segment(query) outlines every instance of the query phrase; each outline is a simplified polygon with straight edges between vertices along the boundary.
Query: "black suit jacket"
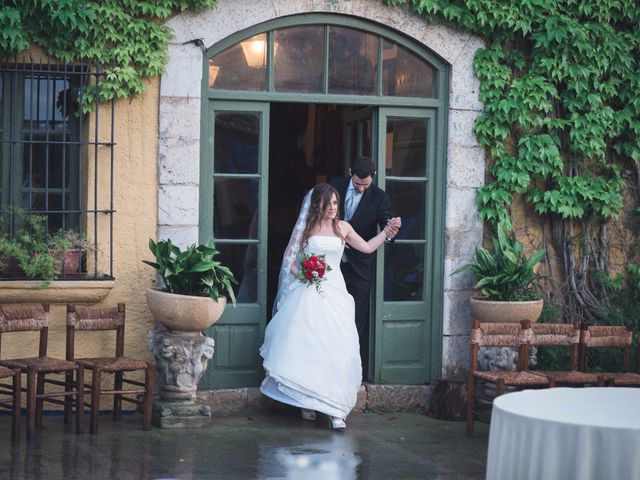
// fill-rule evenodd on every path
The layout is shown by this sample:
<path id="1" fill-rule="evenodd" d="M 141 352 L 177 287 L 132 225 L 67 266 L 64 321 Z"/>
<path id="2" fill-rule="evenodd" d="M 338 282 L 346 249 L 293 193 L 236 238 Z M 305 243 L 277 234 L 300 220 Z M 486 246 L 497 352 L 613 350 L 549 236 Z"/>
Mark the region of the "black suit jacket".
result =
<path id="1" fill-rule="evenodd" d="M 372 184 L 364 193 L 352 217 L 349 222 L 355 230 L 366 242 L 377 234 L 377 226 L 383 229 L 387 222 L 393 215 L 390 198 L 386 192 Z M 348 247 L 346 253 L 348 260 L 356 274 L 363 280 L 371 281 L 370 274 L 372 264 L 376 254 L 367 254 Z M 334 177 L 329 183 L 340 193 L 340 218 L 344 220 L 344 200 L 351 177 Z"/>

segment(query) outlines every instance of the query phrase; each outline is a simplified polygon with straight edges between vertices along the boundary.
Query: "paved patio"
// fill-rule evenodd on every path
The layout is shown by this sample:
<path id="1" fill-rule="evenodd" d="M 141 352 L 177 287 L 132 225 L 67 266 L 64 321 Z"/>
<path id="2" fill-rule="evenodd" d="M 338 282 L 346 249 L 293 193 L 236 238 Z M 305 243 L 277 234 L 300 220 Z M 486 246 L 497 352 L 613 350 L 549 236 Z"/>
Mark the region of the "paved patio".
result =
<path id="1" fill-rule="evenodd" d="M 12 444 L 9 440 L 9 417 L 0 417 L 0 478 L 13 480 L 100 479 L 136 480 L 169 479 L 191 480 L 212 479 L 301 479 L 309 480 L 358 479 L 398 480 L 403 479 L 484 479 L 489 427 L 478 423 L 476 438 L 466 439 L 464 423 L 442 421 L 416 414 L 355 413 L 349 417 L 348 430 L 342 434 L 329 430 L 327 417 L 320 416 L 316 422 L 304 422 L 295 410 L 270 411 L 214 418 L 209 427 L 198 430 L 162 430 L 142 431 L 140 414 L 128 415 L 119 424 L 113 424 L 109 416 L 101 417 L 99 435 L 76 435 L 70 426 L 64 425 L 60 416 L 47 416 L 35 439 L 27 444 L 24 434 L 19 442 Z"/>

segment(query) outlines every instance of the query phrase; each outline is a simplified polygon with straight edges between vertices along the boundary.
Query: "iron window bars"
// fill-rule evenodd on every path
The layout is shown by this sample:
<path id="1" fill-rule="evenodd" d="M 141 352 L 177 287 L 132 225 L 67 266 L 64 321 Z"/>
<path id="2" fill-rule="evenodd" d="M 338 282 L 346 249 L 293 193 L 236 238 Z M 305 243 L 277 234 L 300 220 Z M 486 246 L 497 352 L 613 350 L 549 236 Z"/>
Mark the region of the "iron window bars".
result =
<path id="1" fill-rule="evenodd" d="M 15 58 L 0 61 L 0 230 L 4 235 L 14 236 L 20 232 L 20 211 L 43 216 L 46 229 L 45 236 L 74 232 L 81 259 L 77 266 L 68 267 L 63 263 L 60 279 L 113 279 L 113 212 L 114 120 L 114 101 L 107 105 L 99 105 L 100 84 L 107 77 L 103 67 L 84 63 L 74 64 L 58 62 L 50 57 L 36 61 L 31 58 Z M 24 272 L 0 272 L 0 277 L 24 279 Z M 92 113 L 86 115 L 82 110 L 82 101 L 93 103 Z"/>

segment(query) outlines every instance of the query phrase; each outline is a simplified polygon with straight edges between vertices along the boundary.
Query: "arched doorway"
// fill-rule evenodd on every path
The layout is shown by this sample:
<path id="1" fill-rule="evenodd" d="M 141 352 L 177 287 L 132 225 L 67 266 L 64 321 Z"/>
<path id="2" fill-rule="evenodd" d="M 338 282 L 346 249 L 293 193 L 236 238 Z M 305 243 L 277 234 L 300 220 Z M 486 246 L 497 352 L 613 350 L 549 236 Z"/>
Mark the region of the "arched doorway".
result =
<path id="1" fill-rule="evenodd" d="M 434 320 L 441 317 L 442 292 L 433 276 L 442 270 L 443 202 L 447 89 L 447 67 L 438 57 L 396 32 L 350 17 L 318 14 L 284 18 L 258 25 L 227 38 L 210 48 L 205 56 L 201 145 L 199 238 L 215 237 L 224 262 L 239 276 L 238 308 L 229 309 L 209 333 L 216 340 L 216 353 L 202 386 L 210 388 L 257 385 L 262 375 L 258 352 L 274 295 L 281 256 L 304 193 L 316 183 L 346 173 L 350 159 L 359 154 L 369 154 L 378 161 L 377 183 L 390 194 L 397 214 L 403 216 L 404 226 L 398 239 L 378 254 L 370 333 L 368 380 L 383 383 L 426 383 L 439 371 L 440 363 L 432 354 Z"/>

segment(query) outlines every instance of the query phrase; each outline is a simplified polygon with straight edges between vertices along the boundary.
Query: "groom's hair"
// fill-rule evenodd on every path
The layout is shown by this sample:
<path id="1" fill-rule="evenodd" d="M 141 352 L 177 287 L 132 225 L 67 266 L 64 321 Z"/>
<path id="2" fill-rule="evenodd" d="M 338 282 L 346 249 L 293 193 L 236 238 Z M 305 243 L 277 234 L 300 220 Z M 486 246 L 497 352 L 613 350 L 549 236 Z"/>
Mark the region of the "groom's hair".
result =
<path id="1" fill-rule="evenodd" d="M 375 176 L 376 172 L 376 165 L 374 161 L 369 157 L 364 156 L 360 156 L 353 160 L 350 167 L 352 175 L 356 175 L 358 177 L 362 179 Z"/>

